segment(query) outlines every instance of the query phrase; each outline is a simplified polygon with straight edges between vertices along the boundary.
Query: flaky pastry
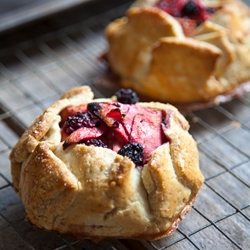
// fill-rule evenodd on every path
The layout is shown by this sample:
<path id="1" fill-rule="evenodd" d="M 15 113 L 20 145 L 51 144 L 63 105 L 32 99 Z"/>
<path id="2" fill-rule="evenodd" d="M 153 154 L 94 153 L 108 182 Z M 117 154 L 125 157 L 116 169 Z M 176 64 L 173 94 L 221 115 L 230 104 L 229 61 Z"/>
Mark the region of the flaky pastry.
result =
<path id="1" fill-rule="evenodd" d="M 243 2 L 236 0 L 213 0 L 208 1 L 194 0 L 190 1 L 186 0 L 173 1 L 169 0 L 137 0 L 128 10 L 125 17 L 120 18 L 110 23 L 106 29 L 106 35 L 109 47 L 106 56 L 112 71 L 119 76 L 123 87 L 131 88 L 150 99 L 175 104 L 209 103 L 212 99 L 214 105 L 222 100 L 221 95 L 232 95 L 232 91 L 241 85 L 242 93 L 250 90 L 249 85 L 245 84 L 250 80 L 250 60 L 249 56 L 250 50 L 250 20 L 249 9 Z"/>
<path id="2" fill-rule="evenodd" d="M 13 149 L 10 155 L 11 167 L 14 188 L 24 204 L 29 222 L 40 228 L 71 235 L 78 239 L 91 238 L 95 240 L 106 238 L 127 238 L 152 240 L 168 235 L 174 231 L 182 218 L 190 209 L 203 183 L 204 179 L 199 167 L 197 146 L 193 138 L 188 132 L 189 124 L 176 108 L 170 105 L 155 102 L 130 104 L 121 104 L 116 96 L 111 99 L 93 99 L 93 94 L 88 86 L 81 86 L 68 91 L 54 104 L 43 112 L 33 123 L 22 136 Z"/>

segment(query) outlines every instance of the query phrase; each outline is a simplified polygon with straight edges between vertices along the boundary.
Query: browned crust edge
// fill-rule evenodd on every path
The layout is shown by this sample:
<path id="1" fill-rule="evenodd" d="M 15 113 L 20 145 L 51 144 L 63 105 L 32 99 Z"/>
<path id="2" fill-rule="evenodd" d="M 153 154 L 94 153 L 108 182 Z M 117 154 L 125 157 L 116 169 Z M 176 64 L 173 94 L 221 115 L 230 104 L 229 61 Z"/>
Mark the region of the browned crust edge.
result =
<path id="1" fill-rule="evenodd" d="M 186 111 L 197 111 L 203 109 L 209 108 L 223 104 L 231 101 L 236 98 L 241 98 L 246 94 L 250 92 L 250 81 L 242 83 L 235 88 L 226 93 L 222 94 L 219 95 L 211 99 L 206 102 L 199 102 L 188 104 L 182 104 L 170 103 L 174 106 L 179 109 Z"/>
<path id="2" fill-rule="evenodd" d="M 86 239 L 90 239 L 95 242 L 98 242 L 104 239 L 117 240 L 121 239 L 128 240 L 147 240 L 152 241 L 156 240 L 172 235 L 177 229 L 180 223 L 189 212 L 191 211 L 193 203 L 195 202 L 198 194 L 198 192 L 194 194 L 193 194 L 190 199 L 189 201 L 179 214 L 176 217 L 173 221 L 171 226 L 165 231 L 154 234 L 147 234 L 135 235 L 130 237 L 114 236 L 106 236 L 108 237 L 102 236 L 96 236 L 89 234 L 82 234 L 84 233 L 75 234 L 71 232 L 66 232 L 61 235 L 64 235 L 69 236 L 77 240 L 82 241 Z M 38 228 L 36 225 L 34 225 L 26 216 L 26 221 L 32 226 Z M 48 230 L 44 228 L 40 227 L 40 229 L 42 229 L 49 232 L 54 232 L 58 233 L 58 231 L 56 230 Z"/>

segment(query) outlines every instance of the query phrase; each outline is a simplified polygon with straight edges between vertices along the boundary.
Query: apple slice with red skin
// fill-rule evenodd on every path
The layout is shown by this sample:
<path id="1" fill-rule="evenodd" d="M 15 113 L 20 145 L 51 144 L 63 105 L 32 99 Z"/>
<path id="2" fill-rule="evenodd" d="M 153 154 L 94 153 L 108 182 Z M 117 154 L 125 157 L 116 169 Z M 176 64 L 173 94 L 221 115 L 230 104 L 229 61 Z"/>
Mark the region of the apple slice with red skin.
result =
<path id="1" fill-rule="evenodd" d="M 82 127 L 76 130 L 67 137 L 63 144 L 63 148 L 65 149 L 69 146 L 75 143 L 78 143 L 84 140 L 94 139 L 99 137 L 104 133 L 106 129 L 105 126 L 101 126 L 103 127 L 93 128 Z"/>
<path id="2" fill-rule="evenodd" d="M 139 143 L 144 146 L 144 159 L 148 159 L 152 151 L 153 151 L 161 145 L 166 142 L 167 142 L 167 139 L 164 134 L 162 130 L 161 124 L 162 122 L 162 111 L 160 110 L 147 109 L 146 113 L 142 114 L 139 113 L 135 115 L 133 122 L 133 125 L 131 131 L 131 141 Z"/>
<path id="3" fill-rule="evenodd" d="M 126 144 L 130 142 L 129 137 L 130 133 L 126 130 L 126 128 L 123 123 L 123 118 L 128 111 L 130 106 L 131 105 L 124 105 L 116 102 L 110 103 L 94 103 L 94 102 L 88 104 L 88 110 L 94 115 L 104 122 L 110 129 L 108 137 L 109 139 L 109 148 L 110 148 L 117 152 L 120 149 L 113 149 L 113 144 L 117 144 L 117 143 L 116 140 L 121 141 L 118 144 Z"/>
<path id="4" fill-rule="evenodd" d="M 151 152 L 164 143 L 169 141 L 163 132 L 163 127 L 167 126 L 167 115 L 165 111 L 151 108 L 146 108 L 131 104 L 123 104 L 115 102 L 106 103 L 102 102 L 93 102 L 86 105 L 82 105 L 73 107 L 69 107 L 61 113 L 64 115 L 68 113 L 72 116 L 82 110 L 82 112 L 89 112 L 100 120 L 100 126 L 96 127 L 81 127 L 66 137 L 62 128 L 62 135 L 65 140 L 63 146 L 64 149 L 73 144 L 78 143 L 84 143 L 84 141 L 91 139 L 99 139 L 109 148 L 117 152 L 125 145 L 133 143 L 137 143 L 143 145 L 144 154 L 143 155 L 144 163 L 146 162 Z"/>
<path id="5" fill-rule="evenodd" d="M 151 152 L 164 143 L 168 141 L 164 134 L 162 130 L 162 124 L 164 113 L 162 110 L 153 109 L 149 108 L 144 108 L 139 106 L 113 103 L 90 103 L 88 106 L 88 110 L 102 120 L 115 131 L 118 135 L 122 137 L 124 142 L 130 143 L 134 142 L 142 144 L 144 148 L 144 158 L 147 160 Z M 113 140 L 118 140 L 117 136 Z"/>

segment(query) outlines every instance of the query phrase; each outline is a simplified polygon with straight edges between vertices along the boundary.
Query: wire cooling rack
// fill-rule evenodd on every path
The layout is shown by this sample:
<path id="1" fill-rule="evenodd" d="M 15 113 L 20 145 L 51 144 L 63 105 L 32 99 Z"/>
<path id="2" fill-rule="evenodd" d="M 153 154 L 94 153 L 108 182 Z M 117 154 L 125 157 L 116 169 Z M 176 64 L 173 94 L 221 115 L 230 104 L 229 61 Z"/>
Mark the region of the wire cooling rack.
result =
<path id="1" fill-rule="evenodd" d="M 130 3 L 125 1 L 114 3 L 110 1 L 100 1 L 59 15 L 48 20 L 2 36 L 0 40 L 0 249 L 7 250 L 12 249 L 91 249 L 158 249 L 250 249 L 250 94 L 225 104 L 201 111 L 189 112 L 185 114 L 191 126 L 190 132 L 197 141 L 200 155 L 200 166 L 205 178 L 204 190 L 200 192 L 198 198 L 191 211 L 182 222 L 177 230 L 173 235 L 157 241 L 110 241 L 106 240 L 96 243 L 86 240 L 82 242 L 78 242 L 68 237 L 34 228 L 25 221 L 25 212 L 20 200 L 13 190 L 8 157 L 10 151 L 22 133 L 41 112 L 53 103 L 67 90 L 73 87 L 85 84 L 90 85 L 94 92 L 96 97 L 107 97 L 116 92 L 111 89 L 96 85 L 96 80 L 105 70 L 105 66 L 96 59 L 106 50 L 107 46 L 104 34 L 104 29 L 109 22 L 118 17 L 123 15 Z"/>

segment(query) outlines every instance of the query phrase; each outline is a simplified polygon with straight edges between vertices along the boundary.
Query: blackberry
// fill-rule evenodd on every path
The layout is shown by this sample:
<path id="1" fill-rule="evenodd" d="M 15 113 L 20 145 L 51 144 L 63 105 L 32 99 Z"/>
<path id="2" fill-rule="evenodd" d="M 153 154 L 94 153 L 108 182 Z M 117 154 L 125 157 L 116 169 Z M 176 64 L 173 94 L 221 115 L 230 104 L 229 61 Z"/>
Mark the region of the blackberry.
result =
<path id="1" fill-rule="evenodd" d="M 69 116 L 66 120 L 62 128 L 65 133 L 69 135 L 76 130 L 82 127 L 92 128 L 93 127 L 99 127 L 101 124 L 98 118 L 97 118 L 90 113 L 88 112 L 78 112 L 73 116 Z"/>
<path id="2" fill-rule="evenodd" d="M 134 104 L 138 102 L 139 100 L 139 99 L 136 93 L 130 89 L 122 89 L 118 90 L 115 94 L 117 98 L 118 102 L 125 104 Z"/>
<path id="3" fill-rule="evenodd" d="M 185 16 L 192 16 L 199 15 L 200 13 L 199 7 L 198 6 L 195 2 L 191 1 L 188 1 L 183 7 L 181 11 L 182 15 Z"/>
<path id="4" fill-rule="evenodd" d="M 143 156 L 144 152 L 143 147 L 141 144 L 137 143 L 131 143 L 123 146 L 118 152 L 120 155 L 129 157 L 136 165 L 142 165 L 143 163 Z"/>
<path id="5" fill-rule="evenodd" d="M 99 113 L 101 109 L 101 105 L 98 103 L 94 102 L 90 102 L 89 104 L 88 102 L 87 108 L 90 113 L 101 119 L 101 118 Z"/>
<path id="6" fill-rule="evenodd" d="M 89 139 L 81 142 L 88 146 L 93 145 L 97 147 L 100 147 L 107 148 L 107 145 L 105 144 L 104 143 L 101 139 Z"/>

